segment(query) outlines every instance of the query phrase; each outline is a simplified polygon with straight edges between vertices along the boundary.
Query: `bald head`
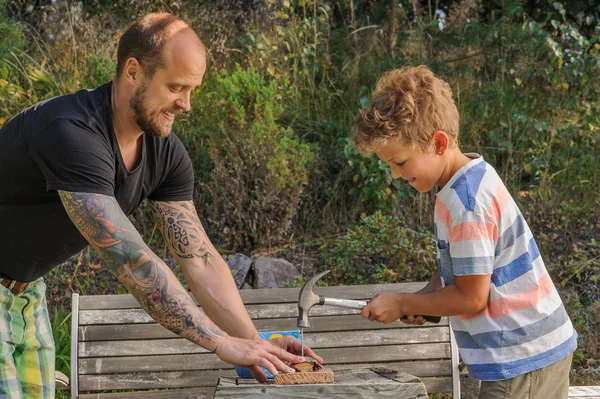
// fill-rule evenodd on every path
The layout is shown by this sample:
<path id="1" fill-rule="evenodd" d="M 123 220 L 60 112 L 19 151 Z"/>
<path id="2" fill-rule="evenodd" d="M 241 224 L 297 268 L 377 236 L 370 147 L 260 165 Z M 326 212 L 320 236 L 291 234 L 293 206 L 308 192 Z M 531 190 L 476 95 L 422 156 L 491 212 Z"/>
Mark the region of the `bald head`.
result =
<path id="1" fill-rule="evenodd" d="M 165 66 L 165 56 L 177 54 L 177 51 L 166 51 L 180 43 L 185 44 L 188 52 L 193 52 L 204 58 L 205 54 L 204 45 L 189 25 L 173 15 L 166 13 L 153 13 L 145 16 L 131 25 L 119 40 L 117 60 L 117 79 L 121 76 L 127 60 L 134 57 L 142 66 L 147 77 L 152 76 L 156 69 Z"/>

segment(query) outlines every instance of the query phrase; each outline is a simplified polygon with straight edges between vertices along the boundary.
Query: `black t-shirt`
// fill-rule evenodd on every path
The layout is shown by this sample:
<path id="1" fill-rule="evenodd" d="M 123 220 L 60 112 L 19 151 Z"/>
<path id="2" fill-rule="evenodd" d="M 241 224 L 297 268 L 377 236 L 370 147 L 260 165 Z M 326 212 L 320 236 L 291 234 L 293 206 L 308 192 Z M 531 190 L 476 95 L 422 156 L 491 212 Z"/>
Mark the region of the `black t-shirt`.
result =
<path id="1" fill-rule="evenodd" d="M 34 105 L 7 122 L 0 130 L 0 277 L 26 282 L 35 280 L 83 249 L 88 244 L 70 220 L 59 198 L 57 190 L 97 193 L 115 197 L 124 213 L 130 215 L 146 197 L 158 201 L 180 201 L 192 199 L 194 181 L 192 163 L 182 143 L 173 133 L 163 140 L 144 134 L 141 161 L 134 170 L 128 171 L 123 161 L 113 128 L 111 114 L 111 82 L 91 91 L 83 90 L 71 95 L 57 97 Z"/>

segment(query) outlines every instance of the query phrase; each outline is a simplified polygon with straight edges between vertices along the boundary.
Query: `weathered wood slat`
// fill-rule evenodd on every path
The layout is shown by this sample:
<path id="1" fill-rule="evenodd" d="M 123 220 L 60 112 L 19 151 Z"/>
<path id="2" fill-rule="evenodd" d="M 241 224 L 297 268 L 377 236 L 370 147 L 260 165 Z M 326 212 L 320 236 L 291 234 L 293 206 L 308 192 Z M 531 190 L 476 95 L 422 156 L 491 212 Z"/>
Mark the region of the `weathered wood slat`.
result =
<path id="1" fill-rule="evenodd" d="M 124 340 L 174 338 L 178 336 L 156 323 L 153 324 L 96 325 L 84 326 L 79 328 L 80 342 L 93 341 Z M 354 330 L 391 329 L 437 328 L 439 326 L 448 326 L 448 319 L 444 317 L 438 325 L 428 324 L 421 326 L 413 326 L 398 322 L 391 323 L 386 325 L 381 323 L 373 322 L 355 315 L 346 315 L 344 316 L 333 316 L 311 317 L 311 327 L 304 331 L 317 332 L 348 331 L 350 327 Z M 285 331 L 297 329 L 296 324 L 296 317 L 291 318 L 254 320 L 254 324 L 259 331 Z"/>
<path id="2" fill-rule="evenodd" d="M 600 386 L 573 386 L 569 387 L 569 391 L 568 398 L 579 399 L 600 399 Z"/>
<path id="3" fill-rule="evenodd" d="M 218 377 L 235 377 L 235 371 L 231 368 L 222 370 L 163 372 L 154 372 L 134 374 L 119 374 L 81 375 L 79 379 L 81 391 L 123 390 L 128 389 L 155 389 L 188 387 L 198 385 L 216 385 Z M 371 363 L 358 365 L 327 365 L 335 371 L 346 369 L 350 367 L 392 367 L 400 371 L 412 374 L 421 378 L 435 376 L 442 376 L 449 373 L 450 360 L 428 360 L 426 361 L 414 361 L 383 363 Z"/>
<path id="4" fill-rule="evenodd" d="M 139 309 L 99 310 L 88 310 L 80 311 L 80 325 L 109 324 L 124 324 L 147 323 L 154 323 L 154 320 L 141 308 Z M 261 319 L 290 318 L 298 316 L 297 304 L 271 304 L 269 305 L 250 305 L 246 306 L 246 310 L 252 319 Z M 310 317 L 341 315 L 359 315 L 361 310 L 340 308 L 332 306 L 314 306 L 310 311 Z"/>
<path id="5" fill-rule="evenodd" d="M 97 310 L 90 310 L 80 311 L 80 325 L 107 324 L 142 323 L 152 323 L 156 322 L 141 308 L 139 309 Z M 289 318 L 298 316 L 298 310 L 296 304 L 272 304 L 270 305 L 252 305 L 246 306 L 246 310 L 252 319 Z M 314 306 L 310 312 L 310 316 L 345 315 L 352 314 L 359 315 L 361 311 L 354 309 L 346 309 L 329 306 Z"/>
<path id="6" fill-rule="evenodd" d="M 109 358 L 84 358 L 79 360 L 79 374 L 100 374 L 134 372 L 199 370 L 215 368 L 226 368 L 225 364 L 214 354 L 199 354 L 153 356 Z M 445 359 L 450 357 L 450 345 L 446 343 L 431 343 L 429 344 L 406 345 L 372 346 L 355 347 L 351 350 L 344 348 L 324 348 L 319 351 L 319 355 L 327 359 L 327 365 L 371 362 L 375 361 L 386 362 L 408 360 Z"/>
<path id="7" fill-rule="evenodd" d="M 305 344 L 314 349 L 365 346 L 404 344 L 415 344 L 439 342 L 449 342 L 449 332 L 446 327 L 435 328 L 401 329 L 354 331 L 309 333 L 305 333 Z M 207 353 L 205 349 L 183 338 L 176 339 L 144 340 L 111 341 L 79 342 L 79 357 L 139 356 L 152 355 Z"/>
<path id="8" fill-rule="evenodd" d="M 336 372 L 335 383 L 302 384 L 293 386 L 289 385 L 269 385 L 242 383 L 234 379 L 226 378 L 220 379 L 215 394 L 215 399 L 245 399 L 249 398 L 282 399 L 313 399 L 317 395 L 327 398 L 332 397 L 373 399 L 377 398 L 402 399 L 428 399 L 425 387 L 421 381 L 412 375 L 398 373 L 394 378 L 387 378 L 367 368 L 361 369 L 347 369 Z M 281 379 L 308 378 L 311 373 L 299 373 L 294 375 L 280 375 Z M 333 382 L 333 375 L 330 369 L 328 376 Z M 322 369 L 324 374 L 326 369 Z"/>
<path id="9" fill-rule="evenodd" d="M 215 387 L 206 387 L 204 388 L 198 388 L 158 391 L 123 392 L 119 393 L 105 393 L 83 394 L 79 395 L 79 399 L 162 399 L 213 399 L 215 391 Z"/>
<path id="10" fill-rule="evenodd" d="M 339 298 L 354 299 L 367 299 L 371 298 L 378 292 L 386 291 L 395 292 L 414 292 L 424 287 L 426 283 L 418 282 L 413 283 L 404 283 L 369 285 L 341 286 L 329 287 L 315 287 L 314 291 L 318 294 Z M 245 304 L 290 303 L 296 303 L 298 299 L 299 288 L 279 288 L 271 289 L 240 290 L 240 294 Z M 125 295 L 88 295 L 80 297 L 80 310 L 107 309 L 125 309 L 142 308 L 132 295 L 127 294 Z"/>
<path id="11" fill-rule="evenodd" d="M 452 376 L 446 377 L 424 377 L 420 379 L 424 384 L 428 393 L 433 393 L 452 392 Z"/>
<path id="12" fill-rule="evenodd" d="M 205 387 L 203 388 L 197 388 L 157 391 L 121 392 L 123 393 L 104 393 L 82 394 L 78 397 L 81 399 L 167 399 L 212 399 L 215 392 L 215 387 Z M 451 377 L 425 377 L 420 379 L 424 384 L 428 393 L 445 392 L 451 391 L 452 387 Z"/>

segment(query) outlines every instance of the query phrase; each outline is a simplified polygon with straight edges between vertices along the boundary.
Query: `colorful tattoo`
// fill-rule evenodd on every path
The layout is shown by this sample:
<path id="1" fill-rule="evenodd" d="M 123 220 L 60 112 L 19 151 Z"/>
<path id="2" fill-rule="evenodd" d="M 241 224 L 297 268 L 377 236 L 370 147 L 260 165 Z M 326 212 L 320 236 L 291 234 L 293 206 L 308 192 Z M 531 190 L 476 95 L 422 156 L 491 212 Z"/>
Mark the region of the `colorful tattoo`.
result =
<path id="1" fill-rule="evenodd" d="M 137 299 L 149 315 L 166 328 L 210 350 L 215 350 L 219 338 L 226 334 L 217 327 L 195 303 L 165 263 L 153 253 L 143 241 L 138 232 L 125 215 L 114 197 L 97 194 L 59 191 L 59 195 L 68 214 L 75 225 L 90 244 L 96 248 L 105 262 L 117 277 Z M 195 228 L 181 219 L 176 223 L 178 217 L 175 213 L 172 217 L 174 221 L 170 232 L 169 245 L 176 243 L 178 252 L 182 257 L 201 256 L 209 256 L 210 252 L 204 248 L 213 247 L 205 244 L 198 246 Z M 195 215 L 192 203 L 191 208 Z"/>

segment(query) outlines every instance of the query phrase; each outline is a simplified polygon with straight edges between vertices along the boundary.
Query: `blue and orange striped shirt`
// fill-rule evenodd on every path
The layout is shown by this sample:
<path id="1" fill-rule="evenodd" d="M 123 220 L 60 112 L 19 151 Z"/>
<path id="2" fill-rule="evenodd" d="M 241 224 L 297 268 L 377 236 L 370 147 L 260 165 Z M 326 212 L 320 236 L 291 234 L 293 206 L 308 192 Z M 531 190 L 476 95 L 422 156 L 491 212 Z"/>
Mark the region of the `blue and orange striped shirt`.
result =
<path id="1" fill-rule="evenodd" d="M 475 158 L 460 169 L 438 193 L 435 208 L 435 224 L 440 274 L 444 286 L 455 283 L 456 276 L 491 274 L 489 298 L 487 306 L 481 313 L 450 317 L 450 322 L 455 335 L 461 356 L 467 365 L 470 376 L 480 380 L 503 380 L 545 367 L 562 359 L 575 350 L 577 345 L 577 336 L 559 295 L 547 271 L 532 234 L 520 211 L 495 170 L 480 157 Z"/>

